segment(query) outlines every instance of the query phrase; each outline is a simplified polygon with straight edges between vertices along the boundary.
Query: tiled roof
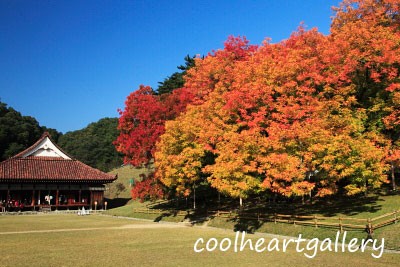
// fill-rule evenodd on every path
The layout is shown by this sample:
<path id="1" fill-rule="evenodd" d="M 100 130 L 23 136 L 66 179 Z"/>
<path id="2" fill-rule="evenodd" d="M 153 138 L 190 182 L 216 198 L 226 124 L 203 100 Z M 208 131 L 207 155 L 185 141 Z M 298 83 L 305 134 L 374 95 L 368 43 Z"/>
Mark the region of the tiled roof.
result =
<path id="1" fill-rule="evenodd" d="M 43 181 L 50 182 L 54 181 L 75 182 L 96 182 L 107 183 L 116 179 L 116 176 L 111 175 L 91 167 L 77 160 L 70 157 L 55 144 L 51 140 L 49 133 L 45 132 L 42 136 L 36 143 L 13 157 L 0 163 L 0 181 Z M 28 155 L 35 151 L 40 143 L 49 137 L 50 142 L 63 154 L 67 157 L 33 156 L 23 156 Z"/>
<path id="2" fill-rule="evenodd" d="M 0 163 L 0 181 L 77 181 L 100 182 L 105 183 L 110 182 L 116 179 L 116 177 L 93 168 L 77 160 L 65 159 L 57 157 L 44 157 L 32 156 L 30 157 L 13 157 Z"/>

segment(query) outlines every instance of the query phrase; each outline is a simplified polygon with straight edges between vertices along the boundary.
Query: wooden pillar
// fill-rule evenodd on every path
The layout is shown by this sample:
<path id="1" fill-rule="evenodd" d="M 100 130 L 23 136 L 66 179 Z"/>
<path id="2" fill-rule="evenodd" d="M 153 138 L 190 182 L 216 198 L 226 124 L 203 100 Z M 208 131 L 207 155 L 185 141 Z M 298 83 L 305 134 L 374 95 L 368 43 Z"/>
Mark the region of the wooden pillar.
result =
<path id="1" fill-rule="evenodd" d="M 59 204 L 59 191 L 57 188 L 56 193 L 56 208 Z"/>
<path id="2" fill-rule="evenodd" d="M 100 201 L 102 204 L 103 206 L 104 200 L 104 192 L 102 191 L 100 192 L 99 193 L 99 197 Z"/>
<path id="3" fill-rule="evenodd" d="M 35 204 L 35 190 L 32 190 L 31 207 L 32 206 L 36 205 Z"/>
<path id="4" fill-rule="evenodd" d="M 35 211 L 35 191 L 33 188 L 32 192 L 32 196 L 31 201 L 32 211 Z"/>
<path id="5" fill-rule="evenodd" d="M 91 189 L 90 192 L 90 203 L 87 204 L 90 204 L 90 207 L 93 203 L 93 193 Z"/>
<path id="6" fill-rule="evenodd" d="M 80 188 L 79 192 L 78 201 L 80 203 L 82 203 L 82 195 L 81 192 L 82 194 L 81 190 L 82 191 Z"/>
<path id="7" fill-rule="evenodd" d="M 39 190 L 38 195 L 38 205 L 42 204 L 40 203 L 41 199 L 41 190 Z"/>

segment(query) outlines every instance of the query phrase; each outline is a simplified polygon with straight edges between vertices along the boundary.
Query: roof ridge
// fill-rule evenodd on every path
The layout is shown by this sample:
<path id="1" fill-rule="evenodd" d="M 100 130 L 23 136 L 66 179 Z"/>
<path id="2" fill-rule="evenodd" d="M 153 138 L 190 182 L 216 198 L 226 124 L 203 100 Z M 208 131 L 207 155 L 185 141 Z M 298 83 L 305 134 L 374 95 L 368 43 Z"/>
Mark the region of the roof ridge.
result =
<path id="1" fill-rule="evenodd" d="M 47 137 L 51 138 L 50 137 L 50 134 L 48 132 L 44 132 L 40 138 L 35 143 L 24 150 L 10 158 L 19 158 L 23 156 L 21 155 L 23 155 L 31 150 L 38 145 Z"/>
<path id="2" fill-rule="evenodd" d="M 66 159 L 61 157 L 43 156 L 28 156 L 26 157 L 22 157 L 12 158 L 15 160 L 46 160 L 50 161 L 50 160 L 67 161 L 77 161 L 77 160 L 72 158 L 70 159 Z"/>
<path id="3" fill-rule="evenodd" d="M 12 157 L 10 158 L 21 158 L 23 155 L 32 151 L 46 138 L 49 138 L 50 142 L 58 149 L 68 157 L 72 160 L 76 159 L 67 153 L 53 141 L 49 132 L 45 131 L 39 139 L 32 145 L 19 153 Z"/>

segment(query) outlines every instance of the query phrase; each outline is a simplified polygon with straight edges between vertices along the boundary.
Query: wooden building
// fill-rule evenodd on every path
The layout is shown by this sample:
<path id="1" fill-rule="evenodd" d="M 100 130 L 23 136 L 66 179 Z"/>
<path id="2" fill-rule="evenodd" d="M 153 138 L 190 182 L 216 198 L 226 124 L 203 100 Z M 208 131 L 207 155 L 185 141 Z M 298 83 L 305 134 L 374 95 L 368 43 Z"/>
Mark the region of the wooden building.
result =
<path id="1" fill-rule="evenodd" d="M 69 156 L 59 147 L 53 143 L 48 133 L 44 133 L 42 137 L 33 145 L 15 156 L 0 163 L 0 202 L 10 210 L 27 210 L 56 209 L 79 208 L 83 207 L 88 208 L 93 208 L 96 202 L 99 209 L 104 205 L 104 197 L 105 184 L 114 181 L 117 177 L 103 172 L 87 165 Z"/>

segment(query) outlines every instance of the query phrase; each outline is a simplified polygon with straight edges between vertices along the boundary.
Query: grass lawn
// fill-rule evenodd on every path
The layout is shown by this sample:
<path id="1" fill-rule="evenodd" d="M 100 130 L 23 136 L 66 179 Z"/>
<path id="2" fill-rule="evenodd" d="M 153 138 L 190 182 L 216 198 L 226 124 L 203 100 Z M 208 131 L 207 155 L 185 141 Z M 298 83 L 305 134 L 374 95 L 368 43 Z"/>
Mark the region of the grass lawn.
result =
<path id="1" fill-rule="evenodd" d="M 330 204 L 320 204 L 306 206 L 295 209 L 291 207 L 287 208 L 271 210 L 267 210 L 264 212 L 275 212 L 285 214 L 313 215 L 336 218 L 339 217 L 364 218 L 373 218 L 400 209 L 400 195 L 396 194 L 394 195 L 377 194 L 371 195 L 367 198 L 357 199 L 353 201 L 343 202 L 334 202 Z M 291 236 L 297 236 L 300 234 L 307 238 L 312 238 L 316 237 L 321 239 L 335 237 L 338 228 L 326 228 L 320 227 L 316 229 L 312 226 L 306 226 L 281 223 L 274 224 L 273 222 L 262 222 L 255 220 L 244 220 L 237 218 L 231 218 L 211 217 L 204 223 L 210 226 L 234 230 L 241 230 L 261 232 Z M 172 213 L 155 214 L 137 213 L 133 212 L 133 208 L 146 208 L 146 203 L 141 203 L 137 201 L 132 201 L 127 205 L 107 211 L 107 214 L 148 219 L 156 221 L 164 221 L 177 222 L 185 220 L 185 216 L 178 216 Z M 373 238 L 385 238 L 386 243 L 385 247 L 391 249 L 400 250 L 400 222 L 375 230 L 373 236 Z M 362 230 L 353 230 L 347 229 L 349 237 L 362 238 L 367 238 L 366 232 Z"/>
<path id="2" fill-rule="evenodd" d="M 141 175 L 148 175 L 152 170 L 152 165 L 148 168 L 140 168 L 134 167 L 130 165 L 125 165 L 118 168 L 116 168 L 109 172 L 109 174 L 118 175 L 117 180 L 112 183 L 107 185 L 107 190 L 105 193 L 105 197 L 110 199 L 121 198 L 126 198 L 131 199 L 130 190 L 130 180 L 132 179 L 135 181 L 142 180 Z"/>
<path id="3" fill-rule="evenodd" d="M 233 250 L 195 253 L 192 248 L 197 239 L 201 237 L 207 240 L 213 237 L 220 241 L 224 238 L 234 239 L 234 231 L 214 228 L 194 227 L 179 227 L 175 225 L 138 221 L 95 215 L 81 217 L 74 215 L 51 215 L 0 216 L 1 259 L 0 266 L 255 266 L 261 264 L 267 266 L 397 266 L 400 259 L 400 254 L 386 253 L 379 259 L 375 259 L 370 255 L 371 251 L 351 253 L 333 252 L 319 252 L 314 259 L 307 259 L 303 254 L 295 251 L 295 246 L 289 246 L 287 252 L 263 252 L 259 253 L 246 249 L 236 254 Z M 259 234 L 249 235 L 255 241 L 263 236 L 267 242 L 272 238 Z M 46 232 L 45 229 L 65 229 L 61 232 Z M 5 232 L 33 231 L 43 232 L 7 233 Z"/>

